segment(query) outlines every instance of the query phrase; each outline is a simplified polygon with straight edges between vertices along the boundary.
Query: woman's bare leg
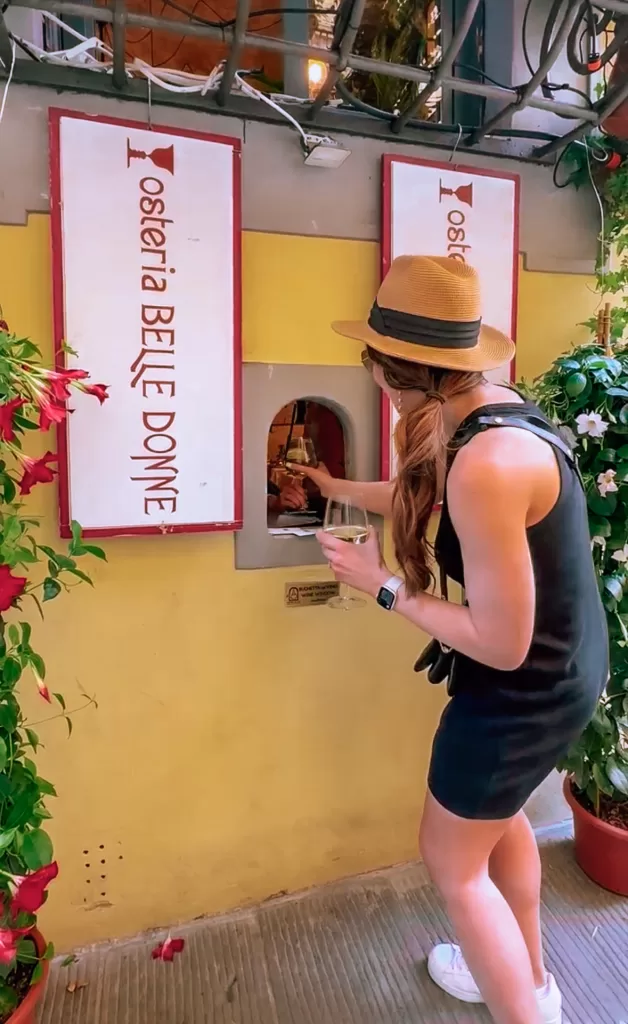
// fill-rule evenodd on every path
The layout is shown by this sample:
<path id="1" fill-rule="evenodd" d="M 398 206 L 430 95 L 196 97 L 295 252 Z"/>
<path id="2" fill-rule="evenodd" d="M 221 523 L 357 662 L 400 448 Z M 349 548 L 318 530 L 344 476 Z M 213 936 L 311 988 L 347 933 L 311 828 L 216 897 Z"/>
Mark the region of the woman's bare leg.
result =
<path id="1" fill-rule="evenodd" d="M 540 988 L 546 984 L 547 976 L 543 955 L 540 916 L 541 864 L 537 843 L 531 825 L 522 810 L 513 819 L 492 851 L 489 861 L 489 874 L 510 907 L 517 921 L 527 947 L 536 987 Z"/>
<path id="2" fill-rule="evenodd" d="M 512 910 L 489 875 L 489 857 L 513 820 L 483 821 L 462 819 L 446 810 L 428 793 L 424 809 L 420 840 L 423 859 L 434 883 L 440 891 L 470 970 L 497 1024 L 541 1024 L 530 959 L 522 933 Z"/>

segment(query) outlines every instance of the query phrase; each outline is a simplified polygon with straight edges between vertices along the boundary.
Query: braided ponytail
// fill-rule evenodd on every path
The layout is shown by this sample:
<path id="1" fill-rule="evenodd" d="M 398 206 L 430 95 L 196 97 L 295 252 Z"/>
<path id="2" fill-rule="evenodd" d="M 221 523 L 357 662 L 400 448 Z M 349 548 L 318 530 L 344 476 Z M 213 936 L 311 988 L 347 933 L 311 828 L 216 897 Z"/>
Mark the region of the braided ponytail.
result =
<path id="1" fill-rule="evenodd" d="M 395 444 L 397 452 L 397 474 L 394 487 L 392 511 L 393 538 L 396 556 L 404 576 L 409 597 L 429 588 L 435 579 L 430 563 L 433 553 L 427 534 L 429 522 L 437 498 L 439 482 L 445 477 L 447 442 L 443 413 L 444 402 L 477 386 L 483 381 L 482 373 L 456 371 L 431 367 L 389 357 L 369 348 L 368 354 L 372 362 L 381 366 L 387 384 L 396 391 L 412 390 L 425 392 L 425 402 L 401 416 L 395 430 Z"/>

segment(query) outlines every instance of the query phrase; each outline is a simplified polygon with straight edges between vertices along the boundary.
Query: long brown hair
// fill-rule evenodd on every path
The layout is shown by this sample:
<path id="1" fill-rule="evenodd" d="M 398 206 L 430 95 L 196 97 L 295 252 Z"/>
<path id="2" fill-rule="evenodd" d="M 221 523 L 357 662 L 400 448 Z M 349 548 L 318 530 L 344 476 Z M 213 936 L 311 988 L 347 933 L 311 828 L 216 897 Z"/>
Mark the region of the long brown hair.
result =
<path id="1" fill-rule="evenodd" d="M 483 375 L 478 372 L 455 371 L 411 362 L 387 356 L 368 347 L 369 359 L 382 368 L 384 378 L 389 387 L 399 391 L 413 390 L 427 393 L 425 402 L 401 416 L 394 431 L 398 463 L 393 495 L 393 538 L 396 556 L 404 575 L 408 594 L 412 596 L 429 588 L 435 579 L 429 563 L 433 551 L 427 537 L 428 524 L 437 496 L 437 488 L 446 459 L 447 441 L 443 418 L 443 402 L 469 391 L 483 382 Z"/>

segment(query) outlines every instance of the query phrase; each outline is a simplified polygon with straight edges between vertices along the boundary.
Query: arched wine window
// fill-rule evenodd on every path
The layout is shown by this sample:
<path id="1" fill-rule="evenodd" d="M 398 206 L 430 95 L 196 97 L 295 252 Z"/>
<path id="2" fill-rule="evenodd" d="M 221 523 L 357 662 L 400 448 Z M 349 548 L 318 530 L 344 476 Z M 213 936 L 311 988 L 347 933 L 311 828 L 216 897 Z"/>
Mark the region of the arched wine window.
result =
<path id="1" fill-rule="evenodd" d="M 362 366 L 340 366 L 297 364 L 269 364 L 248 362 L 243 365 L 243 528 L 235 534 L 235 568 L 246 570 L 285 566 L 302 567 L 326 563 L 314 534 L 324 515 L 325 501 L 318 490 L 302 483 L 307 493 L 307 508 L 290 510 L 301 514 L 283 518 L 287 510 L 274 500 L 282 490 L 286 449 L 313 447 L 316 461 L 325 465 L 333 477 L 368 480 L 377 479 L 380 461 L 380 392 Z"/>
<path id="2" fill-rule="evenodd" d="M 283 406 L 273 418 L 268 434 L 266 487 L 268 528 L 271 533 L 286 532 L 294 536 L 309 536 L 322 524 L 326 502 L 317 486 L 303 473 L 287 466 L 310 466 L 328 471 L 335 478 L 345 479 L 347 465 L 346 436 L 340 417 L 328 403 L 312 399 L 296 399 Z"/>

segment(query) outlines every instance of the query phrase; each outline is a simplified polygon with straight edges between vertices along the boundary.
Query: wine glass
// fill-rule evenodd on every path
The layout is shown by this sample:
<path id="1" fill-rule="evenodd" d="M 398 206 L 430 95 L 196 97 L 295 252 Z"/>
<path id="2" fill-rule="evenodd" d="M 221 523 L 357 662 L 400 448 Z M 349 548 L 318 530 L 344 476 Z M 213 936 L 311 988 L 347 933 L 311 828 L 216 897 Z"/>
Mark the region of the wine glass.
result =
<path id="1" fill-rule="evenodd" d="M 289 447 L 286 452 L 285 461 L 287 465 L 287 471 L 291 480 L 303 481 L 305 474 L 304 474 L 293 468 L 295 466 L 316 466 L 318 462 L 312 440 L 308 437 L 298 437 L 292 439 Z M 307 499 L 304 506 L 304 509 L 307 508 Z"/>
<path id="2" fill-rule="evenodd" d="M 342 496 L 328 500 L 323 527 L 324 531 L 344 541 L 351 543 L 363 543 L 367 540 L 369 533 L 369 525 L 366 511 L 353 505 L 349 498 Z M 327 603 L 330 608 L 348 610 L 363 606 L 367 603 L 363 599 L 350 594 L 347 587 L 341 585 L 339 595 L 330 599 Z"/>
<path id="3" fill-rule="evenodd" d="M 316 466 L 317 460 L 313 443 L 309 437 L 298 437 L 292 439 L 289 448 L 286 453 L 286 463 L 291 463 L 298 466 L 299 465 Z M 303 478 L 304 474 L 296 472 L 293 469 L 291 474 L 297 478 Z"/>

